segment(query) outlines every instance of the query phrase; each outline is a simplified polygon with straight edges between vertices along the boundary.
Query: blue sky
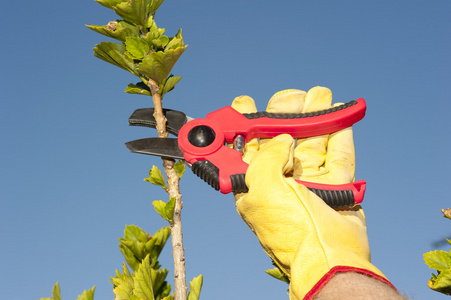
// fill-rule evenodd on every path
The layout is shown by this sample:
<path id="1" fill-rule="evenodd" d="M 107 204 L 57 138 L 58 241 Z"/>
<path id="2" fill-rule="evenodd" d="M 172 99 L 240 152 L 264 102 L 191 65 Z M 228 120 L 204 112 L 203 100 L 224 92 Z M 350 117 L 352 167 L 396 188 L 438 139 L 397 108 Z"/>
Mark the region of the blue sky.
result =
<path id="1" fill-rule="evenodd" d="M 422 254 L 436 248 L 448 250 L 447 245 L 433 245 L 450 234 L 450 222 L 442 217 L 440 209 L 449 207 L 450 134 L 451 26 L 449 1 L 286 1 L 186 1 L 166 0 L 157 13 L 156 23 L 172 36 L 181 28 L 188 47 L 172 72 L 183 77 L 176 89 L 165 97 L 164 106 L 184 111 L 192 117 L 203 117 L 209 112 L 230 104 L 234 97 L 245 94 L 252 96 L 261 111 L 275 91 L 290 88 L 307 90 L 316 85 L 330 87 L 337 103 L 362 97 L 366 99 L 368 108 L 366 117 L 354 127 L 357 162 L 357 179 L 365 179 L 368 185 L 364 203 L 373 262 L 404 293 L 413 299 L 443 299 L 447 297 L 427 289 L 427 282 L 431 272 L 423 262 Z M 136 81 L 133 76 L 94 57 L 92 47 L 106 38 L 85 28 L 85 24 L 102 25 L 116 18 L 114 13 L 93 1 L 48 0 L 44 2 L 26 0 L 3 3 L 3 36 L 0 100 L 0 254 L 2 298 L 23 300 L 49 297 L 53 285 L 59 280 L 63 299 L 73 299 L 85 289 L 97 286 L 95 300 L 114 299 L 109 278 L 122 263 L 123 259 L 117 246 L 126 224 L 135 224 L 152 233 L 166 224 L 151 207 L 152 200 L 168 199 L 163 190 L 143 181 L 153 164 L 161 164 L 158 158 L 129 153 L 123 143 L 131 140 L 156 135 L 151 129 L 128 127 L 127 119 L 134 109 L 151 106 L 151 98 L 123 93 L 127 84 Z M 182 215 L 188 279 L 203 273 L 205 282 L 200 299 L 287 299 L 287 286 L 263 273 L 272 266 L 256 239 L 235 211 L 233 197 L 217 193 L 188 170 L 181 183 L 184 205 Z M 171 247 L 168 243 L 161 257 L 162 265 L 172 270 Z"/>

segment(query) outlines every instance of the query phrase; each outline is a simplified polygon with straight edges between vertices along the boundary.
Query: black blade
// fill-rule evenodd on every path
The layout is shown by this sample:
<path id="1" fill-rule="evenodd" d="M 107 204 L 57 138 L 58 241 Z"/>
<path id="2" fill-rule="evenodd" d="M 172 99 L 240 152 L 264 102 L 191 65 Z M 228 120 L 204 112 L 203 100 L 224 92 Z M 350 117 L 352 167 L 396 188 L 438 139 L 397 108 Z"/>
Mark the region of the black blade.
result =
<path id="1" fill-rule="evenodd" d="M 147 127 L 156 128 L 156 121 L 154 117 L 154 108 L 144 108 L 135 110 L 129 118 L 129 126 L 140 126 Z M 167 120 L 167 125 L 166 123 L 167 131 L 170 133 L 177 136 L 180 129 L 189 119 L 184 113 L 179 111 L 167 109 L 163 109 L 163 113 Z"/>
<path id="2" fill-rule="evenodd" d="M 168 158 L 179 159 L 184 159 L 183 153 L 178 146 L 178 142 L 177 139 L 167 138 L 146 138 L 130 141 L 125 144 L 131 152 L 152 155 Z"/>

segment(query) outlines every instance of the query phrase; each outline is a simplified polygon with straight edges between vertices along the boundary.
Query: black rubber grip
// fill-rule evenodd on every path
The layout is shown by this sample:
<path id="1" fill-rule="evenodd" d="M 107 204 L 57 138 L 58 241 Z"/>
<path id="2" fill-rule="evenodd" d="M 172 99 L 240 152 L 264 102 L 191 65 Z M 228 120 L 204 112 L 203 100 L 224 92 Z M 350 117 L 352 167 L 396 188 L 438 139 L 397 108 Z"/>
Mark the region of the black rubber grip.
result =
<path id="1" fill-rule="evenodd" d="M 216 190 L 219 191 L 219 170 L 214 164 L 207 160 L 201 160 L 203 161 L 198 161 L 192 164 L 192 172 L 195 174 L 207 183 Z"/>
<path id="2" fill-rule="evenodd" d="M 247 192 L 248 190 L 248 189 L 245 183 L 245 174 L 241 174 L 243 173 L 239 174 L 231 175 L 230 177 L 232 185 L 232 191 L 235 192 Z"/>
<path id="3" fill-rule="evenodd" d="M 306 187 L 311 191 L 321 198 L 325 203 L 334 208 L 351 207 L 355 205 L 355 202 L 353 192 L 350 190 L 325 190 Z"/>
<path id="4" fill-rule="evenodd" d="M 282 119 L 289 119 L 306 118 L 318 116 L 327 114 L 339 111 L 345 109 L 358 103 L 355 99 L 349 102 L 338 106 L 323 110 L 313 112 L 305 113 L 271 113 L 264 111 L 253 113 L 242 114 L 249 119 L 255 119 L 265 117 L 269 118 Z"/>
<path id="5" fill-rule="evenodd" d="M 325 203 L 334 208 L 351 207 L 355 205 L 354 196 L 352 190 L 325 190 L 306 187 L 311 191 L 321 198 Z M 199 161 L 192 164 L 192 172 L 195 174 L 216 190 L 219 191 L 220 188 L 219 183 L 219 169 L 214 164 L 207 160 Z M 245 174 L 236 174 L 230 176 L 232 187 L 232 191 L 237 193 L 244 192 L 248 192 L 248 189 L 245 183 Z"/>
<path id="6" fill-rule="evenodd" d="M 354 196 L 352 190 L 328 190 L 318 189 L 307 187 L 310 191 L 314 193 L 324 201 L 328 205 L 333 208 L 338 208 L 351 207 L 355 205 L 355 201 Z M 230 176 L 232 183 L 233 191 L 238 193 L 243 192 L 248 192 L 248 189 L 245 183 L 245 174 L 238 174 Z"/>

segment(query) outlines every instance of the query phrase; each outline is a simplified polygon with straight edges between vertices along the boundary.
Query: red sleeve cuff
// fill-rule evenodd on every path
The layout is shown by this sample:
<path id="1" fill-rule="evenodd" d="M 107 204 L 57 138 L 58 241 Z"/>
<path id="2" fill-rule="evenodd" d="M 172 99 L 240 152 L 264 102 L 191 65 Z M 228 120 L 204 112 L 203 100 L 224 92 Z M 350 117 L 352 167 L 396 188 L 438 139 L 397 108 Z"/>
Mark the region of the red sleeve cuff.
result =
<path id="1" fill-rule="evenodd" d="M 315 285 L 305 296 L 302 300 L 309 300 L 313 299 L 316 295 L 327 283 L 336 273 L 343 272 L 355 272 L 363 274 L 370 276 L 387 284 L 391 287 L 396 290 L 396 288 L 385 278 L 368 270 L 353 267 L 345 266 L 336 266 L 329 270 Z"/>

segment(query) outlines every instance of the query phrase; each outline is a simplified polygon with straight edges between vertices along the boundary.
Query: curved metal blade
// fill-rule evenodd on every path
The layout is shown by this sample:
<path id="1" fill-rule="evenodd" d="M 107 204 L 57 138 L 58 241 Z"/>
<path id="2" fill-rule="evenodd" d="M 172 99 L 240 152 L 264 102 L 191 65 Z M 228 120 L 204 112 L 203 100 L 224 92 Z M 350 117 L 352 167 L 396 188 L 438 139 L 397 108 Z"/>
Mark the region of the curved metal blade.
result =
<path id="1" fill-rule="evenodd" d="M 145 138 L 131 141 L 126 143 L 125 144 L 130 151 L 134 153 L 138 153 L 152 155 L 169 158 L 178 159 L 184 159 L 183 154 L 178 145 L 177 139 L 169 138 Z"/>
<path id="2" fill-rule="evenodd" d="M 145 127 L 156 128 L 156 121 L 154 117 L 154 108 L 142 108 L 134 111 L 129 118 L 129 126 L 141 126 Z M 167 120 L 166 126 L 169 133 L 177 136 L 180 129 L 185 123 L 192 118 L 187 117 L 183 112 L 169 109 L 163 109 L 163 113 Z"/>

